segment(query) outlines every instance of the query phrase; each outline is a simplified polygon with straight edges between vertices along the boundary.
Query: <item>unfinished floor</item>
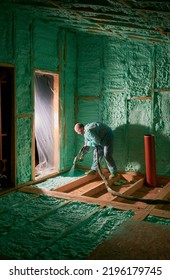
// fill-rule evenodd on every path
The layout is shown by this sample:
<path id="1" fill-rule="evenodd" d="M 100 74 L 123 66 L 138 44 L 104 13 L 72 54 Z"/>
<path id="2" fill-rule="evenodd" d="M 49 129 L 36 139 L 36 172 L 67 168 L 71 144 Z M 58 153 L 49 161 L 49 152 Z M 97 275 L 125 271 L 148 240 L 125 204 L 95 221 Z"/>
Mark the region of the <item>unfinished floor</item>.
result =
<path id="1" fill-rule="evenodd" d="M 53 180 L 53 188 L 49 189 L 45 187 L 49 182 L 40 187 L 36 187 L 35 185 L 22 187 L 8 192 L 3 192 L 1 198 L 1 205 L 0 218 L 1 228 L 0 247 L 1 259 L 113 259 L 117 260 L 124 259 L 170 259 L 170 204 L 147 204 L 143 202 L 124 199 L 107 192 L 105 184 L 99 175 L 93 175 L 89 176 L 81 176 L 73 181 L 56 187 Z M 167 200 L 170 198 L 170 178 L 162 177 L 158 178 L 158 187 L 154 188 L 146 187 L 144 177 L 131 173 L 120 174 L 114 179 L 108 180 L 110 188 L 120 193 L 141 198 Z M 104 176 L 108 178 L 107 171 Z M 16 201 L 12 206 L 11 201 Z M 11 197 L 17 197 L 17 201 Z"/>

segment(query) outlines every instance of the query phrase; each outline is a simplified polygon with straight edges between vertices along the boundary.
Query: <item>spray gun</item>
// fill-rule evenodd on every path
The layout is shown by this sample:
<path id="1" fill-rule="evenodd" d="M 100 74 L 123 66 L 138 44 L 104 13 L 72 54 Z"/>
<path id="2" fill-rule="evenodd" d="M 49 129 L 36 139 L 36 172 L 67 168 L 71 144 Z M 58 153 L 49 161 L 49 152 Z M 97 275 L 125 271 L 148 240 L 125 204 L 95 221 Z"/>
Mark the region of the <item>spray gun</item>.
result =
<path id="1" fill-rule="evenodd" d="M 88 152 L 89 148 L 88 146 L 83 146 L 80 150 L 76 157 L 74 158 L 73 165 L 74 169 L 76 164 L 76 163 L 82 161 L 85 154 Z"/>

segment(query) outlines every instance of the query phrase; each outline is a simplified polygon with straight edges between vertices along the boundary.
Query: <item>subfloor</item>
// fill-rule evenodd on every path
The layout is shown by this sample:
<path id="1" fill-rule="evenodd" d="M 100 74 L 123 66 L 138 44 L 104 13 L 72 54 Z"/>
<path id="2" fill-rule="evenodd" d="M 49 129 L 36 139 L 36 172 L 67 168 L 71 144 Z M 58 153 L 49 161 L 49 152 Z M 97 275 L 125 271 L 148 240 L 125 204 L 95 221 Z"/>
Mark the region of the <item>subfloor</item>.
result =
<path id="1" fill-rule="evenodd" d="M 76 179 L 72 180 L 73 176 L 66 182 L 66 175 L 63 182 L 62 176 L 56 177 L 39 184 L 13 189 L 7 192 L 3 192 L 0 198 L 0 259 L 7 259 L 113 259 L 117 260 L 126 259 L 170 259 L 170 204 L 161 203 L 163 200 L 168 201 L 170 197 L 170 178 L 159 177 L 157 188 L 146 187 L 144 178 L 133 173 L 119 174 L 116 178 L 109 180 L 107 172 L 103 172 L 111 190 L 127 196 L 140 198 L 139 200 L 131 200 L 117 196 L 107 191 L 105 184 L 99 175 L 84 176 L 81 171 Z M 140 199 L 156 199 L 158 204 L 147 204 Z"/>

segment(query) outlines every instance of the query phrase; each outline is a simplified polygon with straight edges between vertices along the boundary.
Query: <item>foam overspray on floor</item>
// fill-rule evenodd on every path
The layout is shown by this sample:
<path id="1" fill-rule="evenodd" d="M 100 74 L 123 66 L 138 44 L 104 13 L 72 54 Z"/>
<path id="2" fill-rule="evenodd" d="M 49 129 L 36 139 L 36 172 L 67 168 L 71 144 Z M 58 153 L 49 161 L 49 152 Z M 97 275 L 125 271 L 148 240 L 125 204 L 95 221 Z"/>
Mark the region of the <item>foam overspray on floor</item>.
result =
<path id="1" fill-rule="evenodd" d="M 76 201 L 72 202 L 43 195 L 39 196 L 17 192 L 13 192 L 1 197 L 0 200 L 0 254 L 4 255 L 12 259 L 84 259 L 102 242 L 108 238 L 121 224 L 133 216 L 133 211 L 118 211 L 111 207 L 101 208 L 97 205 L 81 203 Z"/>
<path id="2" fill-rule="evenodd" d="M 150 215 L 144 220 L 151 223 L 153 223 L 160 224 L 170 226 L 170 219 L 158 217 L 150 216 Z"/>
<path id="3" fill-rule="evenodd" d="M 53 190 L 67 183 L 69 183 L 80 177 L 82 177 L 84 175 L 84 171 L 76 169 L 72 167 L 70 170 L 70 171 L 64 173 L 53 178 L 48 179 L 41 183 L 38 183 L 34 185 L 33 186 L 37 188 L 44 188 L 49 190 Z"/>

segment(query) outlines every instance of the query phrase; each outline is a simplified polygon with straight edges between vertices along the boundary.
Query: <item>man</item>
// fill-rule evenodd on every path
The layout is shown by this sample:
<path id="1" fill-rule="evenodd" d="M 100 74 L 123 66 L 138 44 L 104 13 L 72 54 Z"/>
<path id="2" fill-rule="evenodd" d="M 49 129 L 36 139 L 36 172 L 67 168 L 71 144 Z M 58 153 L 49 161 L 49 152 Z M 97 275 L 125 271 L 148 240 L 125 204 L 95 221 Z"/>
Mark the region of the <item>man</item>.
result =
<path id="1" fill-rule="evenodd" d="M 84 125 L 81 123 L 77 123 L 74 127 L 75 132 L 81 135 L 84 135 L 85 142 L 85 146 L 83 147 L 89 146 L 96 147 L 97 149 L 99 163 L 102 159 L 104 155 L 107 166 L 110 172 L 110 174 L 109 179 L 114 178 L 117 174 L 117 170 L 115 162 L 112 155 L 113 153 L 113 133 L 112 129 L 108 126 L 102 123 L 98 122 L 93 122 L 86 125 Z M 87 175 L 96 173 L 97 169 L 96 149 L 94 149 L 93 158 L 93 162 L 90 171 L 86 172 Z"/>

